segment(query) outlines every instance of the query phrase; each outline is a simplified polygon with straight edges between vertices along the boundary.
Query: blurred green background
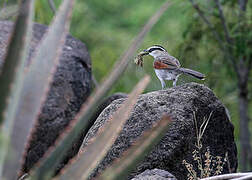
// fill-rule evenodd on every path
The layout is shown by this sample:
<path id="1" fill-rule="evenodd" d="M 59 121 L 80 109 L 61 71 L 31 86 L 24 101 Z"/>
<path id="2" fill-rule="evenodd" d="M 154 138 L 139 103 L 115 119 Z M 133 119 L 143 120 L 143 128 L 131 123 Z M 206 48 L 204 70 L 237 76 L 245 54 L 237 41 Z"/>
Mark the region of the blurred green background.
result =
<path id="1" fill-rule="evenodd" d="M 178 58 L 183 66 L 205 73 L 207 77 L 205 81 L 198 81 L 193 78 L 185 76 L 181 76 L 178 83 L 184 83 L 192 81 L 202 83 L 211 88 L 219 99 L 226 105 L 230 112 L 234 126 L 238 128 L 238 118 L 237 95 L 235 77 L 231 69 L 223 65 L 223 58 L 216 47 L 216 42 L 205 41 L 200 37 L 204 31 L 205 25 L 198 18 L 189 1 L 174 1 L 173 3 L 154 27 L 145 39 L 141 49 L 137 50 L 137 52 L 154 44 L 159 44 L 165 47 L 170 54 Z M 71 34 L 86 44 L 90 53 L 92 60 L 92 65 L 94 77 L 100 82 L 111 70 L 115 62 L 126 49 L 148 19 L 162 4 L 165 0 L 157 0 L 153 1 L 145 0 L 141 0 L 137 1 L 133 0 L 84 0 L 76 0 L 71 27 Z M 116 84 L 111 93 L 116 92 L 129 92 L 136 83 L 145 74 L 151 74 L 152 80 L 145 92 L 147 92 L 161 89 L 161 85 L 154 72 L 152 66 L 153 61 L 151 57 L 146 57 L 144 61 L 144 68 L 137 67 L 132 61 L 120 81 Z M 36 1 L 36 21 L 45 24 L 49 24 L 53 16 L 47 0 Z M 239 143 L 238 140 L 239 129 L 235 127 L 235 132 L 236 142 Z M 198 28 L 198 31 L 191 35 L 196 37 L 189 37 L 188 32 Z M 56 7 L 60 4 L 60 0 L 55 0 Z M 198 38 L 201 42 L 196 43 Z M 171 82 L 167 84 L 171 87 Z"/>
<path id="2" fill-rule="evenodd" d="M 165 47 L 170 54 L 178 58 L 183 66 L 189 68 L 205 73 L 207 77 L 205 81 L 198 81 L 193 78 L 180 75 L 179 84 L 193 81 L 204 84 L 213 90 L 216 95 L 226 106 L 229 109 L 232 121 L 235 127 L 235 137 L 238 148 L 239 146 L 239 129 L 237 87 L 237 80 L 232 68 L 228 63 L 209 30 L 205 24 L 200 19 L 189 1 L 175 0 L 171 0 L 172 4 L 152 30 L 146 37 L 141 47 L 137 52 L 154 44 L 159 44 Z M 157 0 L 153 1 L 145 0 L 102 0 L 76 0 L 71 27 L 71 34 L 86 44 L 90 53 L 92 60 L 93 75 L 99 83 L 109 74 L 115 62 L 126 49 L 151 15 L 163 4 L 164 0 Z M 144 74 L 150 74 L 153 79 L 146 90 L 148 92 L 161 89 L 160 83 L 154 73 L 152 66 L 153 59 L 146 56 L 143 68 L 138 67 L 133 63 L 133 59 L 120 81 L 115 85 L 111 93 L 118 92 L 124 92 L 128 93 L 132 88 Z M 36 11 L 35 18 L 38 23 L 49 24 L 54 14 L 50 8 L 47 0 L 40 0 L 36 2 Z M 236 0 L 223 0 L 225 16 L 231 24 L 237 20 L 237 7 Z M 206 14 L 217 28 L 222 28 L 218 19 L 216 9 L 212 8 L 211 1 L 197 1 L 201 3 L 201 7 L 210 14 Z M 250 0 L 247 8 L 250 15 L 252 8 L 252 4 Z M 60 0 L 55 0 L 56 7 L 60 6 Z M 250 106 L 251 108 L 251 93 L 249 93 Z M 251 90 L 251 82 L 249 84 L 249 89 Z M 250 111 L 250 117 L 252 117 L 252 112 Z M 250 122 L 250 131 L 252 128 Z M 171 82 L 167 85 L 171 86 Z"/>

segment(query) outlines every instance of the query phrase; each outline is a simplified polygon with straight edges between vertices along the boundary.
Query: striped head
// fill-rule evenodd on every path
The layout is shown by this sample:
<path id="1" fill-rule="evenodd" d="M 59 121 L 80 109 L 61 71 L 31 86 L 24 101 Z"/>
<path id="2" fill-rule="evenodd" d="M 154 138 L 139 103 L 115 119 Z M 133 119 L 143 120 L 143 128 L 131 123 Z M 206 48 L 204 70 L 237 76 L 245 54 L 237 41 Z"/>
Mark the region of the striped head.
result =
<path id="1" fill-rule="evenodd" d="M 163 54 L 163 53 L 167 53 L 166 49 L 163 47 L 159 45 L 154 45 L 150 47 L 149 48 L 144 50 L 144 52 L 148 53 L 148 55 L 150 55 L 154 57 L 154 58 L 159 56 Z"/>

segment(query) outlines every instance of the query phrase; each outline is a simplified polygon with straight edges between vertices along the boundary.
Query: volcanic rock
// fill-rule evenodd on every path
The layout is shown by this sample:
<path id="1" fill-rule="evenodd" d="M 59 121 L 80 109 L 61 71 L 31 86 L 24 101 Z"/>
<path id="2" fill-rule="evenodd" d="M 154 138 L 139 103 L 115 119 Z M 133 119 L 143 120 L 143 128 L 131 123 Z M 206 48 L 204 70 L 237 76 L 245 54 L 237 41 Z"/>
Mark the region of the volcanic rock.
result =
<path id="1" fill-rule="evenodd" d="M 159 143 L 131 173 L 129 179 L 143 172 L 148 169 L 153 169 L 157 168 L 170 172 L 178 179 L 186 179 L 191 176 L 189 171 L 195 171 L 198 178 L 205 167 L 206 169 L 205 177 L 209 171 L 210 175 L 227 173 L 236 172 L 237 168 L 237 149 L 234 140 L 234 128 L 225 107 L 208 87 L 195 83 L 189 83 L 164 90 L 147 93 L 139 96 L 138 100 L 131 114 L 119 136 L 103 160 L 93 173 L 92 176 L 96 176 L 99 173 L 115 160 L 121 156 L 142 133 L 151 127 L 153 123 L 159 120 L 164 113 L 169 114 L 173 120 L 170 128 Z M 85 137 L 82 147 L 82 151 L 88 144 L 90 139 L 95 136 L 99 128 L 102 128 L 112 113 L 116 111 L 121 106 L 125 99 L 120 99 L 112 102 L 100 115 Z M 199 134 L 200 128 L 205 122 L 206 126 L 201 138 L 196 138 Z M 200 131 L 203 132 L 204 124 Z M 198 168 L 202 163 L 202 169 Z M 207 167 L 210 162 L 210 168 Z"/>

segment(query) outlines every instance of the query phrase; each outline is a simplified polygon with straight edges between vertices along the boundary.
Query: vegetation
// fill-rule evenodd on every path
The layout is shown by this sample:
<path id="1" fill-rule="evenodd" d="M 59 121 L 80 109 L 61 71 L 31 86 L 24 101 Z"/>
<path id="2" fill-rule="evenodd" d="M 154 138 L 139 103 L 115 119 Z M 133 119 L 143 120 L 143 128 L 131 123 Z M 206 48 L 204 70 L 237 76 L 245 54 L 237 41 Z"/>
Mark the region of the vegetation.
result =
<path id="1" fill-rule="evenodd" d="M 129 61 L 129 58 L 135 50 L 140 44 L 146 34 L 158 20 L 168 7 L 170 2 L 166 2 L 148 22 L 143 28 L 130 47 L 118 61 L 110 75 L 101 85 L 88 100 L 74 120 L 69 128 L 67 128 L 58 141 L 56 147 L 51 149 L 39 164 L 28 175 L 20 172 L 26 148 L 30 140 L 30 136 L 33 129 L 38 118 L 38 115 L 50 88 L 50 83 L 58 63 L 59 56 L 63 46 L 65 38 L 69 29 L 72 9 L 75 0 L 63 0 L 57 13 L 48 30 L 41 41 L 35 54 L 34 59 L 29 67 L 25 70 L 25 61 L 28 56 L 31 36 L 34 4 L 34 0 L 21 0 L 19 5 L 12 35 L 9 41 L 7 51 L 0 74 L 1 96 L 0 101 L 1 105 L 0 118 L 1 127 L 0 132 L 1 141 L 0 158 L 0 175 L 1 179 L 22 179 L 26 178 L 31 179 L 51 179 L 54 174 L 55 168 L 70 147 L 73 142 L 81 131 L 87 132 L 87 128 L 91 117 L 97 105 L 124 71 Z M 57 179 L 70 179 L 88 178 L 89 175 L 106 153 L 118 135 L 136 102 L 138 97 L 150 81 L 148 74 L 143 80 L 138 83 L 121 108 L 112 116 L 110 121 L 106 126 L 106 130 L 99 132 L 93 143 L 86 147 L 87 156 L 84 152 L 82 157 L 75 163 L 70 165 L 66 168 L 66 172 L 57 177 Z M 165 117 L 161 119 L 158 127 L 156 127 L 143 137 L 144 142 L 147 142 L 143 148 L 141 142 L 136 143 L 135 148 L 140 147 L 143 152 L 151 147 L 155 144 L 155 140 L 161 138 L 167 128 L 170 121 L 169 117 Z M 144 158 L 136 155 L 131 156 L 131 160 Z M 89 166 L 87 169 L 81 170 L 78 166 L 85 167 Z M 101 154 L 100 151 L 92 151 L 101 149 L 106 146 Z M 7 156 L 7 151 L 11 151 L 11 155 Z M 121 169 L 123 170 L 129 168 L 129 165 Z M 90 167 L 90 161 L 95 163 Z M 96 157 L 96 161 L 92 158 L 89 157 Z"/>
<path id="2" fill-rule="evenodd" d="M 100 86 L 104 88 L 96 93 L 100 93 L 99 97 L 104 96 L 108 91 L 111 93 L 120 91 L 129 92 L 146 73 L 151 75 L 151 83 L 147 86 L 147 91 L 160 89 L 160 85 L 153 71 L 151 58 L 146 60 L 143 68 L 137 68 L 133 63 L 133 55 L 138 49 L 142 49 L 154 44 L 160 44 L 167 48 L 170 54 L 178 58 L 184 67 L 191 68 L 205 73 L 207 77 L 204 83 L 213 90 L 230 111 L 232 122 L 235 127 L 236 143 L 240 145 L 241 169 L 245 171 L 252 167 L 251 139 L 249 138 L 252 127 L 248 117 L 252 117 L 252 111 L 248 112 L 251 105 L 251 79 L 252 53 L 251 49 L 252 35 L 251 29 L 252 23 L 252 1 L 242 0 L 216 0 L 212 1 L 188 0 L 174 0 L 155 27 L 151 31 L 140 46 L 141 35 L 130 45 L 134 37 L 152 14 L 161 6 L 164 0 L 147 1 L 109 0 L 102 1 L 98 0 L 76 0 L 70 30 L 72 35 L 86 43 L 92 58 L 92 65 L 94 77 L 100 84 L 109 73 L 116 69 L 113 65 L 123 52 L 128 49 L 122 58 L 125 63 L 120 72 L 126 71 L 117 83 L 116 72 L 112 77 L 111 81 L 107 81 L 107 86 Z M 22 75 L 23 67 L 21 60 L 25 58 L 26 42 L 20 40 L 20 36 L 29 36 L 29 24 L 21 23 L 26 25 L 23 30 L 14 31 L 9 48 L 9 54 L 6 58 L 13 59 L 11 50 L 12 42 L 19 43 L 20 52 L 16 52 L 19 60 L 6 75 L 13 74 L 6 82 L 1 81 L 6 79 L 3 72 L 0 76 L 1 90 L 1 105 L 0 119 L 1 123 L 13 122 L 2 127 L 7 127 L 6 133 L 11 133 L 11 124 L 15 122 L 15 117 L 8 117 L 11 121 L 7 121 L 2 113 L 15 111 L 16 107 L 8 109 L 7 99 L 13 95 L 5 92 L 12 93 L 10 83 L 20 87 L 15 93 L 18 98 L 22 92 L 24 82 Z M 54 13 L 48 0 L 35 1 L 35 21 L 49 25 L 53 19 Z M 5 0 L 0 2 L 0 6 L 5 7 L 16 4 L 16 0 Z M 179 79 L 180 83 L 197 81 L 188 77 L 184 77 Z M 64 0 L 54 0 L 56 10 Z M 3 168 L 4 154 L 1 154 L 0 163 L 0 169 Z M 96 98 L 89 107 L 94 107 L 100 99 Z M 15 15 L 17 7 L 13 6 L 11 9 Z M 38 110 L 42 103 L 43 98 L 38 101 Z M 1 139 L 1 148 L 3 143 L 9 142 Z M 41 97 L 46 96 L 46 91 L 43 91 Z M 37 110 L 31 119 L 35 120 Z M 52 55 L 51 59 L 56 59 L 56 55 Z M 19 69 L 15 75 L 15 66 Z M 14 98 L 17 106 L 19 100 Z M 1 149 L 5 153 L 8 149 Z M 2 89 L 2 83 L 6 85 Z M 83 113 L 82 118 L 87 114 Z M 20 2 L 28 2 L 24 0 Z M 25 41 L 29 41 L 28 37 Z"/>
<path id="3" fill-rule="evenodd" d="M 214 37 L 210 29 L 201 19 L 189 0 L 176 0 L 165 13 L 157 24 L 151 31 L 145 39 L 138 51 L 155 44 L 161 44 L 166 48 L 170 54 L 178 58 L 183 66 L 197 70 L 205 73 L 207 77 L 204 83 L 213 90 L 218 97 L 229 109 L 232 121 L 235 127 L 236 141 L 239 146 L 240 143 L 239 136 L 240 132 L 239 127 L 238 95 L 237 78 L 231 64 L 227 60 Z M 124 50 L 128 47 L 134 36 L 143 25 L 147 18 L 162 4 L 163 0 L 150 1 L 144 0 L 138 2 L 123 0 L 124 1 L 108 0 L 102 2 L 98 0 L 88 0 L 82 1 L 80 0 L 76 2 L 75 9 L 71 26 L 71 34 L 86 43 L 92 58 L 92 66 L 94 75 L 98 82 L 101 82 L 106 74 L 110 72 L 112 65 Z M 143 68 L 136 67 L 133 63 L 133 57 L 131 62 L 120 80 L 114 87 L 111 93 L 121 91 L 128 92 L 144 74 L 151 74 L 152 80 L 148 86 L 146 91 L 159 90 L 160 86 L 152 68 L 152 59 L 147 57 Z M 237 0 L 220 0 L 225 18 L 229 21 L 228 26 L 230 33 L 234 32 L 237 24 L 237 19 L 239 11 Z M 211 1 L 197 1 L 195 3 L 200 2 L 200 6 L 215 27 L 215 29 L 221 33 L 221 37 L 223 41 L 225 40 L 223 28 L 215 2 L 209 3 Z M 53 14 L 48 4 L 47 0 L 36 1 L 36 21 L 46 24 L 49 23 Z M 246 14 L 248 25 L 251 24 L 251 18 L 252 6 L 250 1 L 248 1 Z M 197 80 L 184 76 L 179 79 L 179 83 L 183 83 Z M 251 83 L 248 83 L 248 96 L 250 99 L 250 95 Z M 248 40 L 251 32 L 241 34 L 246 34 Z M 55 0 L 56 7 L 60 0 Z M 252 112 L 248 112 L 251 118 Z M 252 103 L 249 98 L 249 105 Z M 233 36 L 238 36 L 238 32 Z M 249 123 L 250 131 L 252 127 Z M 252 81 L 249 78 L 248 82 Z"/>
<path id="4" fill-rule="evenodd" d="M 205 152 L 202 149 L 203 145 L 202 142 L 202 138 L 213 113 L 211 112 L 208 118 L 203 117 L 203 122 L 198 129 L 196 114 L 197 113 L 193 112 L 194 118 L 194 123 L 196 131 L 196 138 L 195 149 L 192 153 L 193 160 L 197 162 L 197 167 L 195 167 L 191 164 L 185 160 L 182 161 L 182 163 L 186 168 L 188 172 L 187 176 L 188 180 L 192 180 L 205 178 L 207 177 L 214 176 L 224 173 L 221 171 L 223 171 L 225 164 L 228 168 L 230 173 L 232 172 L 229 165 L 228 154 L 228 152 L 225 153 L 225 157 L 219 156 L 215 156 L 211 155 L 210 149 L 208 146 Z M 201 173 L 197 174 L 197 170 L 201 171 L 199 172 Z"/>
<path id="5" fill-rule="evenodd" d="M 228 85 L 232 85 L 233 90 L 237 90 L 236 95 L 236 104 L 238 105 L 239 123 L 240 163 L 240 167 L 242 171 L 248 171 L 252 166 L 251 145 L 249 123 L 249 95 L 250 81 L 252 62 L 252 52 L 250 48 L 252 40 L 252 35 L 250 31 L 251 25 L 251 3 L 246 0 L 232 1 L 224 1 L 216 0 L 209 2 L 199 3 L 193 0 L 189 0 L 196 11 L 199 21 L 192 22 L 186 35 L 187 44 L 183 45 L 185 49 L 184 54 L 191 53 L 198 55 L 198 48 L 189 49 L 193 47 L 200 47 L 207 44 L 207 48 L 211 48 L 211 51 L 206 52 L 205 57 L 210 55 L 212 58 L 218 58 L 221 63 L 219 67 L 220 70 L 225 69 L 226 71 L 232 79 L 224 83 Z M 218 77 L 214 68 L 212 73 Z M 197 39 L 193 38 L 196 34 Z M 211 9 L 206 9 L 207 7 L 211 7 Z M 195 26 L 195 30 L 191 28 Z M 226 80 L 226 77 L 222 78 Z"/>
<path id="6" fill-rule="evenodd" d="M 183 66 L 197 70 L 205 73 L 207 77 L 204 84 L 211 88 L 229 110 L 232 122 L 235 127 L 235 139 L 239 148 L 239 152 L 241 152 L 241 132 L 247 133 L 244 138 L 246 142 L 242 149 L 249 150 L 247 146 L 251 140 L 248 139 L 252 126 L 247 117 L 252 117 L 252 111 L 247 111 L 248 115 L 245 119 L 241 117 L 244 113 L 239 112 L 239 86 L 239 77 L 230 59 L 234 59 L 236 66 L 240 64 L 241 57 L 245 57 L 251 61 L 249 57 L 251 43 L 251 24 L 252 2 L 247 1 L 246 10 L 244 14 L 244 18 L 240 17 L 240 7 L 237 0 L 203 1 L 194 1 L 204 13 L 212 27 L 204 22 L 189 0 L 176 0 L 171 6 L 145 39 L 139 51 L 154 44 L 160 44 L 167 48 L 168 52 L 179 59 Z M 110 0 L 102 2 L 98 0 L 87 0 L 85 1 L 78 1 L 78 6 L 75 12 L 71 29 L 72 34 L 87 44 L 92 58 L 94 76 L 100 82 L 107 73 L 116 59 L 128 46 L 134 35 L 140 28 L 150 14 L 158 8 L 163 0 L 151 1 L 144 0 L 137 3 L 134 1 L 122 1 Z M 161 88 L 152 68 L 152 62 L 151 58 L 146 60 L 143 68 L 139 68 L 134 65 L 132 60 L 123 76 L 120 80 L 114 87 L 111 93 L 119 91 L 128 92 L 135 83 L 145 74 L 152 74 L 152 80 L 147 89 L 147 91 L 157 90 Z M 247 89 L 244 93 L 247 97 L 248 108 L 251 106 L 251 73 L 247 73 Z M 226 26 L 230 37 L 233 41 L 234 45 L 230 46 L 226 39 L 222 18 L 216 2 L 220 3 Z M 183 83 L 197 80 L 184 76 L 179 78 L 179 83 Z M 214 29 L 218 33 L 221 43 L 217 40 L 212 30 Z M 41 16 L 37 16 L 37 20 L 46 24 L 49 20 L 44 21 Z M 248 130 L 240 130 L 240 122 L 245 122 L 244 127 Z M 242 155 L 244 159 L 248 160 L 249 151 Z M 248 161 L 244 165 L 245 169 L 248 169 Z M 223 46 L 228 48 L 223 51 Z M 241 29 L 238 27 L 242 25 Z M 245 52 L 247 55 L 243 56 Z M 49 7 L 47 7 L 49 13 Z"/>

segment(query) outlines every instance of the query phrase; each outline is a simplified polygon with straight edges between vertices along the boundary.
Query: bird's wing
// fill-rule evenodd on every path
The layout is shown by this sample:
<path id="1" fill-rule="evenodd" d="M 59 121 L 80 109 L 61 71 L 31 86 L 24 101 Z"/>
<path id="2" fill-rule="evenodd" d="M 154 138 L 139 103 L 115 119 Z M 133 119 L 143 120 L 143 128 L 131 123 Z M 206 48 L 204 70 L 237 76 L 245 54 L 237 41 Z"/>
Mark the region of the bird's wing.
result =
<path id="1" fill-rule="evenodd" d="M 163 69 L 172 70 L 180 68 L 180 64 L 178 60 L 175 58 L 171 56 L 163 56 L 156 58 L 154 62 L 154 68 L 157 69 Z"/>

